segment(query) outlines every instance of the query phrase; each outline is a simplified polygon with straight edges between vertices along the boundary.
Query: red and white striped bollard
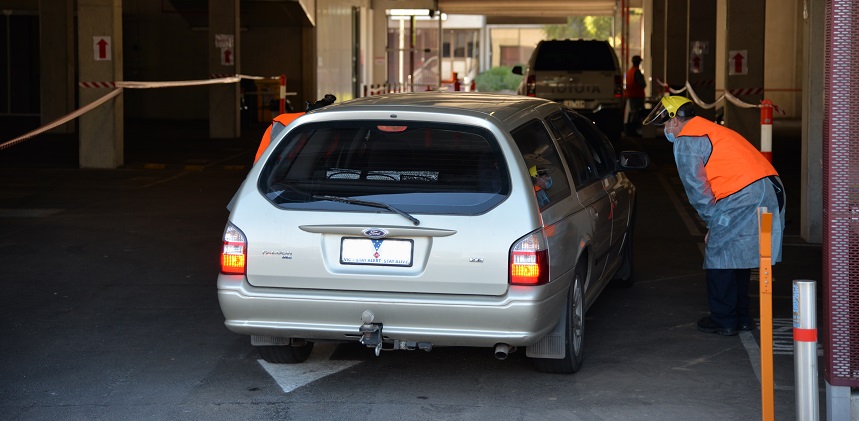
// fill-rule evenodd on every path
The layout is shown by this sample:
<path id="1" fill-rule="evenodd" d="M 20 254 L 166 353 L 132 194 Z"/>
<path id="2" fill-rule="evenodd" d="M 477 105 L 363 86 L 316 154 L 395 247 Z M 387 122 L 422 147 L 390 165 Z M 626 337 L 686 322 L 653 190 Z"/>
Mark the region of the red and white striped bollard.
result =
<path id="1" fill-rule="evenodd" d="M 772 162 L 772 133 L 773 111 L 773 104 L 769 99 L 764 99 L 761 104 L 760 108 L 761 112 L 761 146 L 760 151 L 771 164 Z"/>

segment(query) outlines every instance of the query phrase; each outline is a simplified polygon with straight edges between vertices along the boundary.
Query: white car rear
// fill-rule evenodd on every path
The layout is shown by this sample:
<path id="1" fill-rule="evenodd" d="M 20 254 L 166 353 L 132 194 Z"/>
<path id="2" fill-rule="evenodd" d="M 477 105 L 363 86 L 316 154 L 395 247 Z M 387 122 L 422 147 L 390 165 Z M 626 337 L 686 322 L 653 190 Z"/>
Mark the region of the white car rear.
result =
<path id="1" fill-rule="evenodd" d="M 518 96 L 424 93 L 365 98 L 330 107 L 300 117 L 275 137 L 234 198 L 225 234 L 221 273 L 218 280 L 219 297 L 229 330 L 249 336 L 267 361 L 292 363 L 305 360 L 315 341 L 358 341 L 376 349 L 430 349 L 435 346 L 494 347 L 498 358 L 521 346 L 547 371 L 573 372 L 581 362 L 580 339 L 576 350 L 574 330 L 583 326 L 583 311 L 625 260 L 621 250 L 630 218 L 633 185 L 617 171 L 612 178 L 626 193 L 623 232 L 612 233 L 616 221 L 607 219 L 601 232 L 594 215 L 595 201 L 580 196 L 596 194 L 614 209 L 603 180 L 578 188 L 565 158 L 559 153 L 546 117 L 565 115 L 557 103 Z"/>

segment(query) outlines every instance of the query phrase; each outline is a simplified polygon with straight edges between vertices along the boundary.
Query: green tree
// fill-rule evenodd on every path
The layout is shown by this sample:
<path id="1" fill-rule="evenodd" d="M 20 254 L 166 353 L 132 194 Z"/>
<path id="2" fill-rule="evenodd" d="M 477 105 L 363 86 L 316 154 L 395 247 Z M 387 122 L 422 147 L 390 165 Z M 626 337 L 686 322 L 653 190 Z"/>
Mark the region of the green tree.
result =
<path id="1" fill-rule="evenodd" d="M 612 16 L 571 16 L 567 18 L 567 25 L 544 25 L 547 40 L 564 39 L 587 39 L 608 40 L 612 39 L 614 22 Z"/>

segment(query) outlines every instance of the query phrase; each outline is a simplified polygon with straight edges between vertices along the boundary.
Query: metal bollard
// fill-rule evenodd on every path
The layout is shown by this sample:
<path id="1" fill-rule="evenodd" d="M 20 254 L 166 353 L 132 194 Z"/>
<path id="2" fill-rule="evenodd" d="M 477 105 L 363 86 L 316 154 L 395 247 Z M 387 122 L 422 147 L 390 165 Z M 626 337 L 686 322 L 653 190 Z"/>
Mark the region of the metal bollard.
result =
<path id="1" fill-rule="evenodd" d="M 772 151 L 773 119 L 773 102 L 765 98 L 760 105 L 761 117 L 760 121 L 761 127 L 761 146 L 760 151 L 771 164 L 773 155 Z"/>
<path id="2" fill-rule="evenodd" d="M 808 421 L 819 421 L 817 350 L 816 304 L 815 281 L 807 280 L 793 280 L 793 324 L 796 414 L 797 420 Z"/>

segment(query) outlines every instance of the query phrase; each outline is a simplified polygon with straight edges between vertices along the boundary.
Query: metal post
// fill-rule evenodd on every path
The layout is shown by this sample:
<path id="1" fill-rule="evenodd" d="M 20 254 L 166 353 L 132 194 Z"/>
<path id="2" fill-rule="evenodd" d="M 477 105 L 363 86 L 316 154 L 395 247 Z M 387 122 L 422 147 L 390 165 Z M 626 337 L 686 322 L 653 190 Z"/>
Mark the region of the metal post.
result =
<path id="1" fill-rule="evenodd" d="M 760 266 L 759 274 L 760 300 L 760 341 L 761 363 L 762 421 L 774 421 L 774 383 L 773 360 L 773 333 L 772 300 L 772 213 L 767 212 L 767 208 L 760 206 L 757 210 L 759 224 Z"/>
<path id="2" fill-rule="evenodd" d="M 278 96 L 279 102 L 279 113 L 283 115 L 286 111 L 285 107 L 286 85 L 286 76 L 282 73 L 279 78 L 280 83 Z"/>
<path id="3" fill-rule="evenodd" d="M 817 421 L 819 418 L 817 360 L 817 337 L 815 296 L 816 282 L 809 280 L 793 280 L 793 323 L 794 351 L 796 414 L 797 420 L 806 421 Z"/>

